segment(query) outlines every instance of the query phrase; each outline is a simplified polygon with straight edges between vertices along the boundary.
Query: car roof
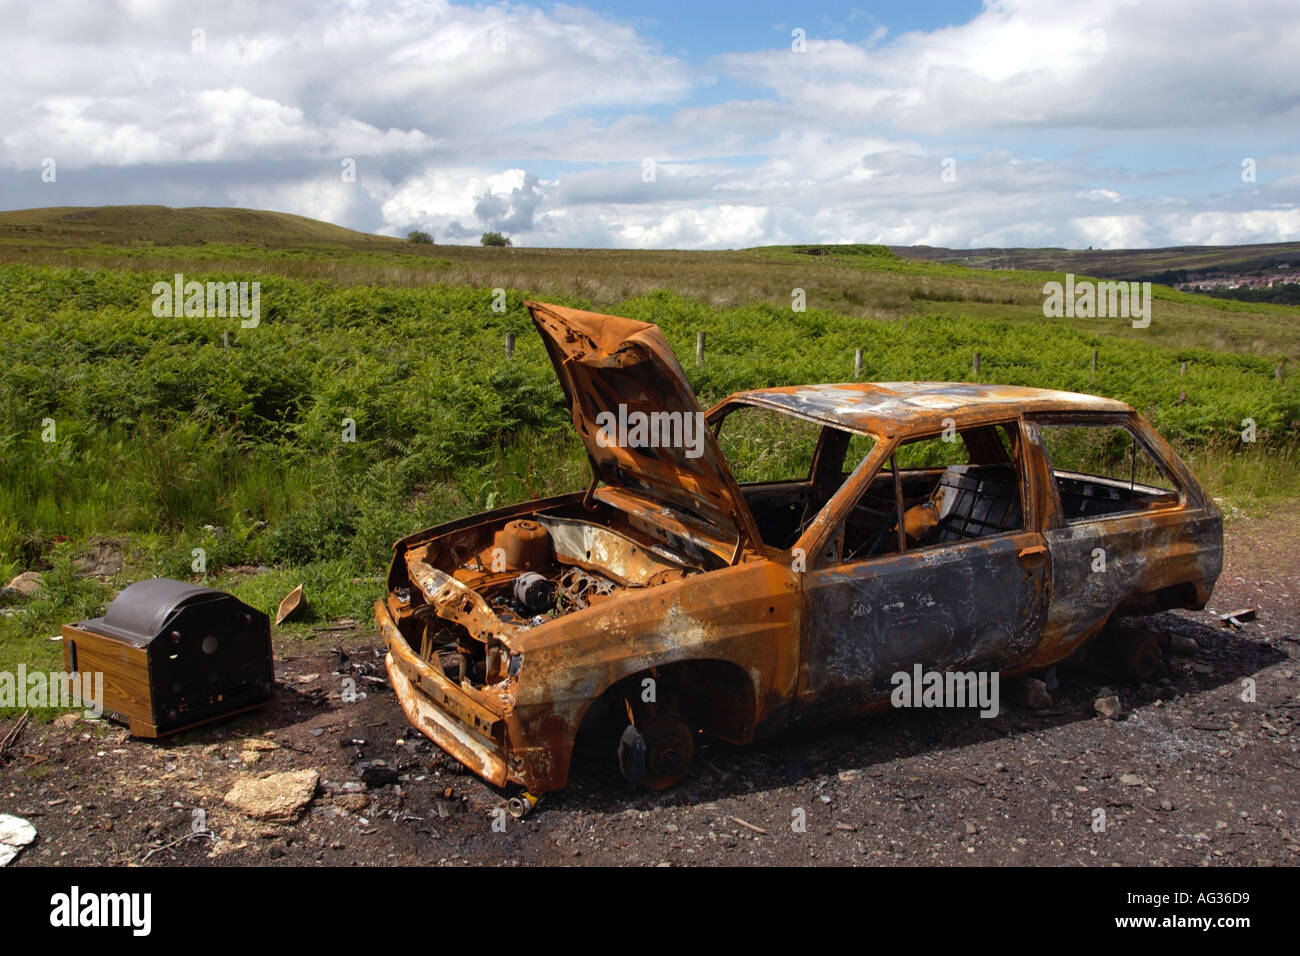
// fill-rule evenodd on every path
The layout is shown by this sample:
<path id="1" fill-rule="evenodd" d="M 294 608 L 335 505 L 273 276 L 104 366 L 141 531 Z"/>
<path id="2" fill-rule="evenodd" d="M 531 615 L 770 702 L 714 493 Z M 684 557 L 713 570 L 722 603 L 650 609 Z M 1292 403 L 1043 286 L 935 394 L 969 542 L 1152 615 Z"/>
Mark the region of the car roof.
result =
<path id="1" fill-rule="evenodd" d="M 1117 400 L 1071 392 L 1027 387 L 977 383 L 915 382 L 825 384 L 768 388 L 735 393 L 725 401 L 769 406 L 850 430 L 886 435 L 942 424 L 944 418 L 952 418 L 955 424 L 1001 417 L 1014 417 L 1025 412 L 1132 413 L 1132 407 Z"/>

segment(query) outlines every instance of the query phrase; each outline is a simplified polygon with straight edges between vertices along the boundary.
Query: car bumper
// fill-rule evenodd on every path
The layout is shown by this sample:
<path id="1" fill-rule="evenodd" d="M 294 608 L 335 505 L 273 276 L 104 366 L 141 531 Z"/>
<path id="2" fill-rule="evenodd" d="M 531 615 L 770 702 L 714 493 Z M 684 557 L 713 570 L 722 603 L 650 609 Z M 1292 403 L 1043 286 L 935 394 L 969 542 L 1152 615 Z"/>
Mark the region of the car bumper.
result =
<path id="1" fill-rule="evenodd" d="M 503 786 L 508 778 L 504 741 L 504 722 L 501 717 L 468 696 L 457 685 L 415 653 L 400 632 L 384 602 L 376 601 L 375 620 L 388 651 L 385 662 L 392 686 L 409 721 L 442 749 L 480 777 L 497 786 Z"/>

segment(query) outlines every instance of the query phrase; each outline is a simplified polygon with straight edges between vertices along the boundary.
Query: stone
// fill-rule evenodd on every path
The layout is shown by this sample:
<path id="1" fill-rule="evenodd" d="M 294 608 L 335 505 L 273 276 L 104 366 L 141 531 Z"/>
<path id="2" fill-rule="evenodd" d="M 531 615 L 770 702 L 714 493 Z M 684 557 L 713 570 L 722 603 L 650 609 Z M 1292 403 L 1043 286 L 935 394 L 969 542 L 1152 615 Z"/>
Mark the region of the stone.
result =
<path id="1" fill-rule="evenodd" d="M 44 588 L 43 576 L 38 572 L 28 571 L 15 576 L 8 584 L 7 588 L 24 597 L 31 597 Z"/>
<path id="2" fill-rule="evenodd" d="M 227 805 L 254 819 L 278 822 L 294 822 L 313 797 L 319 778 L 318 772 L 312 769 L 279 773 L 256 779 L 251 778 L 240 780 L 223 798 Z"/>
<path id="3" fill-rule="evenodd" d="M 1028 678 L 1025 682 L 1025 694 L 1027 706 L 1037 710 L 1046 709 L 1053 706 L 1054 702 L 1044 681 L 1034 678 Z"/>
<path id="4" fill-rule="evenodd" d="M 121 544 L 117 541 L 102 539 L 95 539 L 90 542 L 90 552 L 72 560 L 71 565 L 77 577 L 111 577 L 122 573 L 125 567 Z"/>
<path id="5" fill-rule="evenodd" d="M 1117 719 L 1122 713 L 1122 705 L 1117 695 L 1112 695 L 1097 698 L 1094 702 L 1094 708 L 1098 716 L 1104 719 L 1113 720 Z"/>
<path id="6" fill-rule="evenodd" d="M 0 814 L 0 867 L 5 866 L 21 852 L 23 848 L 35 840 L 37 833 L 34 827 L 27 821 L 21 818 L 5 814 Z"/>
<path id="7" fill-rule="evenodd" d="M 333 798 L 334 805 L 349 812 L 358 813 L 366 810 L 370 804 L 370 798 L 364 793 L 347 793 L 338 795 Z"/>

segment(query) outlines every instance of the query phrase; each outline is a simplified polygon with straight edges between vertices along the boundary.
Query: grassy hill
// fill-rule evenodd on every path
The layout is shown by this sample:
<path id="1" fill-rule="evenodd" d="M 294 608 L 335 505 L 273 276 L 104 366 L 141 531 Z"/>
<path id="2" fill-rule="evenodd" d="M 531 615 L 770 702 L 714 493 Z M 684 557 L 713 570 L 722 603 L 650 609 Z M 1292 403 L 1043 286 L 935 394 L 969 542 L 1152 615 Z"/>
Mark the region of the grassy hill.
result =
<path id="1" fill-rule="evenodd" d="M 219 207 L 178 208 L 136 205 L 132 206 L 54 207 L 0 212 L 0 246 L 13 247 L 54 248 L 97 243 L 113 245 L 160 246 L 217 243 L 249 243 L 270 247 L 321 244 L 343 245 L 352 248 L 401 248 L 402 240 L 358 232 L 317 220 L 281 212 Z"/>

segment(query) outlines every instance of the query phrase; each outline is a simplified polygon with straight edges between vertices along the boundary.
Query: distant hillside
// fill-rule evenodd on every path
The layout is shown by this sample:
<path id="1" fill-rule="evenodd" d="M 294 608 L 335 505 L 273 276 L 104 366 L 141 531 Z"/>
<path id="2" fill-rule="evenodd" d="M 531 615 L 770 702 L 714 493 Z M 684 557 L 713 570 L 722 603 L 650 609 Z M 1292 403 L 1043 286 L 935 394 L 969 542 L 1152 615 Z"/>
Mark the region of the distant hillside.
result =
<path id="1" fill-rule="evenodd" d="M 1300 262 L 1300 242 L 1227 246 L 1188 246 L 1151 249 L 1103 250 L 1070 250 L 1062 248 L 999 248 L 953 249 L 925 246 L 891 246 L 892 251 L 906 259 L 931 261 L 987 269 L 1010 269 L 1073 273 L 1111 279 L 1160 281 L 1169 284 L 1190 281 L 1195 277 L 1215 273 L 1252 273 L 1288 264 L 1293 270 Z"/>
<path id="2" fill-rule="evenodd" d="M 174 208 L 155 205 L 55 207 L 0 212 L 0 245 L 67 248 L 84 245 L 188 246 L 229 243 L 276 247 L 335 245 L 357 250 L 431 252 L 412 248 L 405 240 L 354 231 L 334 224 L 287 213 L 227 207 Z M 957 249 L 923 246 L 809 244 L 757 247 L 740 252 L 801 258 L 823 256 L 857 264 L 886 267 L 900 259 L 951 264 L 979 269 L 1066 272 L 1115 279 L 1144 279 L 1173 285 L 1217 273 L 1259 273 L 1287 263 L 1293 270 L 1300 265 L 1300 242 L 1234 246 L 1200 246 L 1120 250 L 1072 250 L 1061 248 L 997 248 Z M 618 250 L 599 250 L 602 255 L 620 255 Z"/>
<path id="3" fill-rule="evenodd" d="M 358 232 L 332 224 L 287 213 L 224 207 L 171 208 L 163 206 L 146 205 L 142 206 L 57 207 L 0 212 L 0 243 L 62 246 L 86 244 L 117 244 L 196 245 L 211 243 L 251 243 L 268 246 L 342 244 L 354 248 L 389 249 L 406 245 L 402 240 Z"/>
<path id="4" fill-rule="evenodd" d="M 763 306 L 793 317 L 795 304 L 859 318 L 901 322 L 940 316 L 964 322 L 1043 322 L 1043 284 L 1046 272 L 1128 278 L 1177 267 L 1225 268 L 1285 255 L 1300 263 L 1300 243 L 1269 246 L 1083 252 L 1060 249 L 952 250 L 858 244 L 801 244 L 714 251 L 501 247 L 409 243 L 406 239 L 370 235 L 290 214 L 233 208 L 172 209 L 158 205 L 0 211 L 0 273 L 12 265 L 116 272 L 126 294 L 140 280 L 147 291 L 159 274 L 204 274 L 269 282 L 273 276 L 357 289 L 459 287 L 465 303 L 484 302 L 481 290 L 501 287 L 530 297 L 616 313 L 667 290 L 713 308 Z M 1134 337 L 1171 349 L 1208 348 L 1300 362 L 1300 307 L 1277 301 L 1229 302 L 1192 291 L 1159 289 L 1159 319 L 1141 330 L 1107 317 L 1075 318 L 1070 327 L 1098 336 Z M 0 314 L 8 319 L 10 304 L 0 300 Z M 1017 271 L 1000 271 L 992 265 L 1014 265 Z"/>

